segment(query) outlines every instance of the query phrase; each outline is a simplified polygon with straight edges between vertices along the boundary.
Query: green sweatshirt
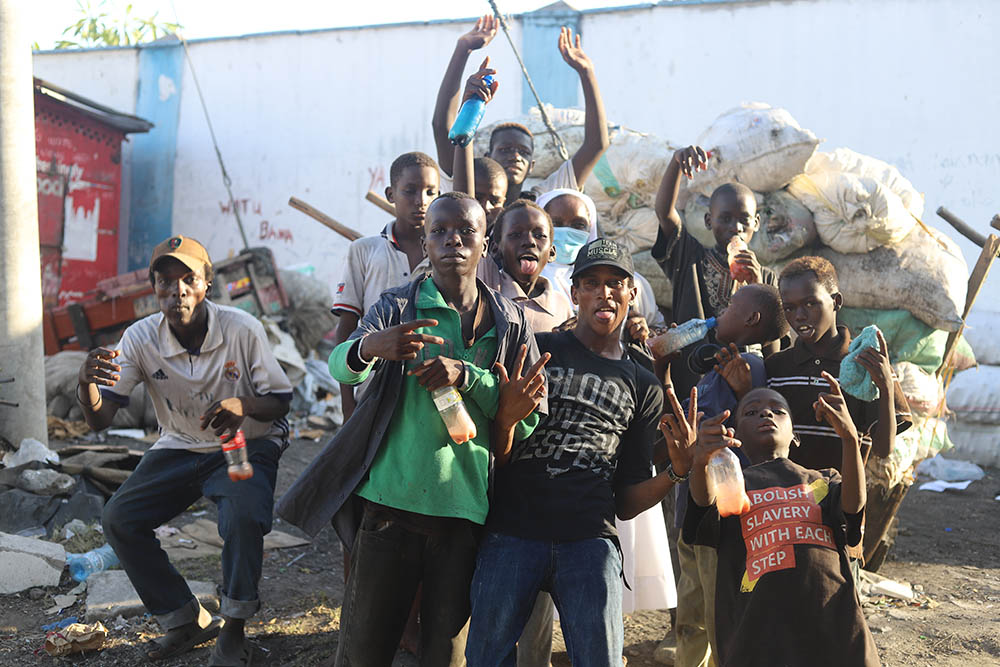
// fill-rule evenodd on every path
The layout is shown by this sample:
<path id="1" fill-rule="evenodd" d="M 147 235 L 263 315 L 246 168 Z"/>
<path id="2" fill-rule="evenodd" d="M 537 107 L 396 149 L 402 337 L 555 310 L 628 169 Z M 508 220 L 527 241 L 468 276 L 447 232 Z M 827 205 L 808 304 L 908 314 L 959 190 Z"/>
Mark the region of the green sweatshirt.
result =
<path id="1" fill-rule="evenodd" d="M 404 376 L 401 395 L 384 441 L 374 460 L 367 480 L 361 483 L 356 493 L 370 501 L 399 509 L 432 516 L 464 518 L 483 525 L 488 511 L 488 470 L 491 422 L 497 411 L 499 396 L 499 379 L 489 370 L 496 359 L 498 346 L 495 326 L 468 348 L 464 347 L 460 317 L 457 311 L 447 305 L 432 279 L 428 278 L 421 284 L 416 303 L 417 319 L 437 319 L 438 326 L 416 330 L 445 339 L 444 345 L 426 345 L 416 360 L 406 362 L 407 372 L 426 360 L 441 356 L 464 361 L 466 369 L 465 385 L 459 387 L 469 413 L 476 425 L 477 435 L 473 440 L 458 445 L 452 441 L 427 389 L 419 385 L 417 376 Z M 346 363 L 349 350 L 358 340 L 343 342 L 333 350 L 329 360 L 330 374 L 341 383 L 352 384 L 363 382 L 371 372 L 371 365 L 360 373 L 354 372 Z M 515 427 L 515 439 L 522 440 L 529 436 L 539 421 L 538 413 L 533 413 Z"/>

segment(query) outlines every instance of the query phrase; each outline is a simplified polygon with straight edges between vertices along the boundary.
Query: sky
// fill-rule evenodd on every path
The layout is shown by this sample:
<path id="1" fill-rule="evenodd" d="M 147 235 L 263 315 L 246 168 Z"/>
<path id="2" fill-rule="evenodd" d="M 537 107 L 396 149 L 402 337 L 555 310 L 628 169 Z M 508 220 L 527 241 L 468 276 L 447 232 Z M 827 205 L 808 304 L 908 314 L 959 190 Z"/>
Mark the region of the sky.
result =
<path id="1" fill-rule="evenodd" d="M 266 32 L 468 17 L 490 12 L 488 0 L 376 0 L 372 2 L 358 2 L 352 0 L 134 0 L 104 0 L 103 10 L 111 14 L 124 11 L 124 7 L 131 2 L 133 16 L 147 18 L 158 12 L 157 21 L 179 22 L 183 27 L 182 34 L 189 39 Z M 41 49 L 50 49 L 61 38 L 63 30 L 81 17 L 78 0 L 32 0 L 28 9 L 32 42 L 37 42 Z M 553 0 L 496 0 L 503 13 L 520 13 L 549 5 Z M 637 4 L 639 0 L 570 0 L 569 4 L 579 9 Z M 101 0 L 88 0 L 92 7 L 102 6 Z"/>

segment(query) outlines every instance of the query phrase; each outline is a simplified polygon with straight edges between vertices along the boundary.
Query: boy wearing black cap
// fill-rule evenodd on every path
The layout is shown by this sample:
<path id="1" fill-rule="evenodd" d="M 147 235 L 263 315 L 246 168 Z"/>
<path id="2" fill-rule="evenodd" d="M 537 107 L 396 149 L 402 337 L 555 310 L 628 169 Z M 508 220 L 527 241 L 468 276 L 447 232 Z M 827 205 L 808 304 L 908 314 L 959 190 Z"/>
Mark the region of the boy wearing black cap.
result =
<path id="1" fill-rule="evenodd" d="M 279 455 L 288 443 L 287 413 L 292 394 L 291 385 L 271 351 L 262 324 L 246 312 L 207 301 L 213 275 L 208 252 L 196 240 L 176 235 L 155 247 L 148 270 L 161 311 L 131 324 L 116 347 L 91 350 L 80 370 L 77 397 L 88 425 L 96 431 L 108 427 L 137 384 L 144 383 L 155 408 L 160 436 L 102 511 L 104 533 L 145 606 L 167 633 L 145 647 L 149 660 L 169 659 L 219 635 L 209 665 L 248 665 L 251 651 L 244 638 L 244 624 L 259 608 L 258 586 L 263 560 L 262 538 L 271 530 L 274 491 Z M 222 553 L 221 611 L 225 622 L 208 614 L 168 559 L 153 530 L 178 515 L 204 495 L 218 505 L 218 529 L 225 543 Z M 239 429 L 245 433 L 247 453 L 255 474 L 241 481 L 230 480 L 219 439 L 230 440 Z"/>
<path id="2" fill-rule="evenodd" d="M 631 258 L 624 246 L 599 238 L 582 248 L 574 264 L 572 295 L 579 311 L 575 329 L 536 335 L 540 351 L 553 355 L 546 368 L 549 411 L 528 438 L 497 449 L 496 484 L 472 586 L 472 617 L 466 655 L 470 666 L 512 664 L 514 647 L 540 590 L 550 591 L 559 613 L 570 659 L 575 666 L 620 664 L 623 646 L 621 558 L 614 518 L 629 519 L 659 502 L 674 484 L 667 472 L 651 478 L 651 451 L 663 402 L 661 384 L 621 345 L 621 330 L 636 292 Z"/>

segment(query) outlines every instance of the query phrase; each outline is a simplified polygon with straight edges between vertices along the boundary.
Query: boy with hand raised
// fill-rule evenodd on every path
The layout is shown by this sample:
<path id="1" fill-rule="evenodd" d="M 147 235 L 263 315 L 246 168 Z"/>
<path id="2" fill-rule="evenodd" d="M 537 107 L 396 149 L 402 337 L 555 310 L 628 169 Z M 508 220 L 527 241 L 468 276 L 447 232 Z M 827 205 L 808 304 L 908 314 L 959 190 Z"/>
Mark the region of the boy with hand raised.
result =
<path id="1" fill-rule="evenodd" d="M 684 524 L 684 536 L 689 542 L 714 548 L 718 553 L 714 617 L 719 667 L 779 665 L 880 665 L 877 652 L 858 600 L 846 549 L 860 542 L 866 495 L 865 479 L 860 440 L 837 381 L 825 371 L 822 376 L 829 390 L 818 395 L 813 408 L 815 418 L 828 424 L 842 441 L 840 469 L 811 470 L 788 460 L 797 443 L 788 402 L 779 393 L 763 387 L 749 391 L 737 405 L 735 431 L 725 426 L 729 410 L 699 423 L 675 409 L 675 421 L 686 421 L 688 430 L 697 429 L 697 442 L 688 450 L 691 460 L 689 504 Z M 742 471 L 751 508 L 740 516 L 721 517 L 715 507 L 716 492 L 707 479 L 707 465 L 712 455 L 724 447 L 740 447 L 751 463 Z"/>
<path id="2" fill-rule="evenodd" d="M 707 168 L 707 155 L 701 147 L 690 146 L 675 152 L 663 176 L 654 206 L 660 225 L 652 254 L 672 283 L 674 320 L 680 324 L 694 318 L 703 319 L 716 316 L 728 305 L 738 283 L 731 277 L 727 247 L 735 236 L 748 243 L 760 224 L 754 193 L 740 183 L 721 184 L 713 193 L 704 223 L 713 233 L 716 243 L 713 248 L 705 249 L 699 241 L 684 230 L 682 220 L 676 208 L 682 174 L 690 179 L 695 171 Z M 735 262 L 752 278 L 749 282 L 777 285 L 776 277 L 772 271 L 760 265 L 753 252 L 748 249 L 735 254 Z M 689 371 L 685 363 L 672 366 L 673 383 L 682 396 L 699 381 L 697 375 Z M 767 346 L 766 352 L 776 351 L 776 345 Z"/>
<path id="3" fill-rule="evenodd" d="M 337 665 L 390 665 L 418 585 L 422 582 L 421 664 L 461 665 L 469 614 L 469 591 L 480 529 L 486 517 L 493 460 L 492 429 L 518 439 L 529 435 L 545 410 L 544 384 L 533 380 L 544 365 L 520 308 L 476 280 L 476 268 L 486 253 L 485 214 L 470 196 L 451 192 L 436 199 L 427 210 L 423 237 L 432 274 L 383 293 L 346 342 L 336 347 L 330 358 L 331 373 L 341 382 L 357 383 L 373 375 L 372 384 L 350 419 L 281 500 L 277 511 L 285 518 L 313 535 L 332 518 L 343 542 L 352 546 L 352 566 L 346 590 Z M 476 436 L 461 445 L 452 442 L 430 392 L 450 386 L 458 388 L 476 428 Z M 510 405 L 532 405 L 520 419 L 510 419 Z M 510 382 L 502 382 L 490 370 L 497 362 L 504 367 Z M 524 377 L 519 376 L 524 361 L 531 366 Z M 513 401 L 511 393 L 528 394 Z"/>
<path id="4" fill-rule="evenodd" d="M 583 91 L 586 116 L 584 141 L 576 153 L 552 174 L 530 190 L 534 198 L 546 191 L 562 187 L 580 189 L 610 143 L 605 113 L 592 62 L 583 50 L 580 35 L 574 36 L 571 29 L 563 27 L 557 45 L 565 62 L 578 73 Z M 484 16 L 478 21 L 472 31 L 460 37 L 439 89 L 432 125 L 442 170 L 446 175 L 452 173 L 453 148 L 447 136 L 457 114 L 462 75 L 467 60 L 472 51 L 485 47 L 495 37 L 497 26 L 494 16 Z M 522 187 L 532 168 L 534 147 L 532 132 L 518 123 L 505 123 L 493 128 L 487 156 L 498 162 L 507 173 L 508 181 L 506 201 L 511 202 L 522 197 Z"/>

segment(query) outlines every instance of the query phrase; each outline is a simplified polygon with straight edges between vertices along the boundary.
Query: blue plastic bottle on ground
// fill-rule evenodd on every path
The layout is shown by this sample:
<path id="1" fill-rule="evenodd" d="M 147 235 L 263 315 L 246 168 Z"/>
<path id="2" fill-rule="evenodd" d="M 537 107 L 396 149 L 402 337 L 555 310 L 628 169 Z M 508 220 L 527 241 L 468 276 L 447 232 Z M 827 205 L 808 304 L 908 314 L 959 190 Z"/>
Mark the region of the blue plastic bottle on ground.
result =
<path id="1" fill-rule="evenodd" d="M 449 133 L 448 137 L 452 144 L 465 147 L 472 140 L 485 113 L 486 102 L 477 96 L 464 102 Z M 493 78 L 490 74 L 483 78 L 483 82 L 488 86 L 492 86 Z"/>
<path id="2" fill-rule="evenodd" d="M 699 319 L 692 319 L 647 341 L 647 345 L 657 356 L 662 357 L 677 351 L 704 338 L 710 329 L 714 328 L 716 324 L 716 317 L 711 317 L 705 320 Z"/>
<path id="3" fill-rule="evenodd" d="M 119 564 L 119 560 L 109 543 L 100 547 L 83 554 L 67 554 L 66 559 L 72 578 L 78 582 L 83 582 L 92 574 L 106 570 Z"/>

